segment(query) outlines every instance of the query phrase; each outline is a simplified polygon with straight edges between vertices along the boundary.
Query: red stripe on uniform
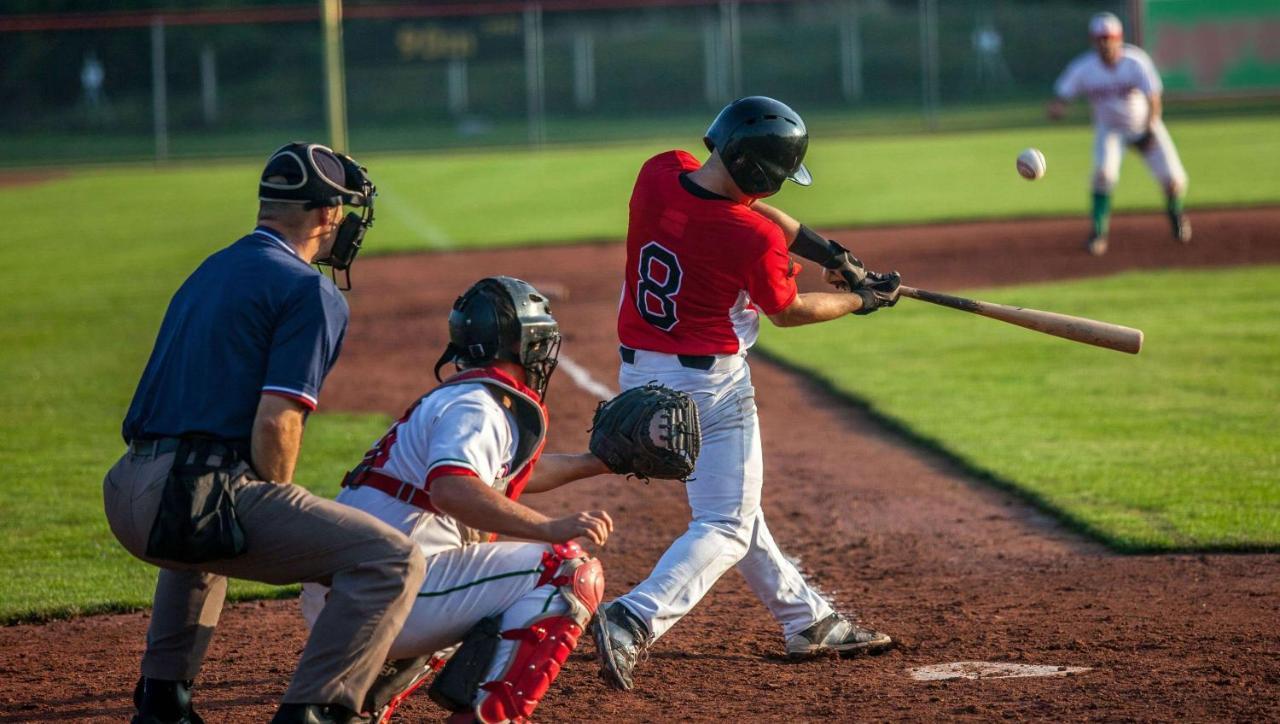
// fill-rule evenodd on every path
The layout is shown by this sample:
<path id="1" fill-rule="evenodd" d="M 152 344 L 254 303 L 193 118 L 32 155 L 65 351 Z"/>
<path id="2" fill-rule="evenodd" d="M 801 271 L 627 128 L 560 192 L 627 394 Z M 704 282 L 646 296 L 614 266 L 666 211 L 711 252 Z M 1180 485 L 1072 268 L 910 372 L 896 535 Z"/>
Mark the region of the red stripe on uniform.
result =
<path id="1" fill-rule="evenodd" d="M 262 395 L 271 395 L 281 397 L 299 402 L 310 411 L 316 410 L 316 404 L 309 399 L 303 396 L 278 390 L 263 390 Z"/>

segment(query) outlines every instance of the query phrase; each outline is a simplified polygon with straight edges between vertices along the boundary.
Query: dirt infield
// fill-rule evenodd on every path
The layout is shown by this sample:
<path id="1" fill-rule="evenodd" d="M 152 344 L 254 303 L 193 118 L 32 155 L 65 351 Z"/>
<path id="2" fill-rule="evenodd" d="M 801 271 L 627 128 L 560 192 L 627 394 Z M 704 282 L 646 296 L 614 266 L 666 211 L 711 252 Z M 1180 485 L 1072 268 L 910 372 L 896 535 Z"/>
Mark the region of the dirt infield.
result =
<path id="1" fill-rule="evenodd" d="M 901 641 L 898 650 L 873 658 L 787 663 L 779 630 L 736 573 L 726 576 L 707 600 L 659 642 L 638 672 L 636 693 L 613 693 L 596 680 L 591 643 L 582 644 L 538 712 L 545 721 L 1021 719 L 1280 720 L 1280 555 L 1117 556 L 1071 533 L 1015 498 L 969 478 L 946 459 L 917 448 L 795 374 L 757 358 L 752 364 L 764 432 L 767 473 L 765 504 L 777 540 L 842 607 Z M 324 408 L 397 413 L 430 383 L 430 368 L 443 345 L 442 322 L 453 297 L 473 279 L 498 272 L 521 276 L 560 296 L 554 307 L 566 335 L 564 354 L 612 387 L 617 364 L 614 325 L 622 252 L 618 244 L 367 259 L 356 268 L 352 326 L 342 361 L 325 393 Z M 911 284 L 940 290 L 1110 273 L 1140 267 L 1206 266 L 1280 262 L 1280 209 L 1196 213 L 1196 241 L 1187 248 L 1172 242 L 1160 216 L 1117 218 L 1109 256 L 1094 260 L 1082 252 L 1084 222 L 1054 220 L 870 230 L 841 235 L 873 268 L 899 268 Z M 118 721 L 126 718 L 147 622 L 144 613 L 0 628 L 0 721 Z M 265 721 L 285 684 L 305 636 L 292 601 L 229 606 L 198 686 L 199 704 L 208 721 Z M 687 521 L 687 508 L 677 487 L 607 478 L 526 500 L 551 513 L 582 505 L 606 507 L 619 525 L 603 556 L 611 596 L 640 580 Z M 1070 676 L 916 682 L 907 668 L 961 661 L 994 661 L 1090 668 Z M 551 385 L 552 450 L 581 449 L 594 400 L 561 372 Z M 443 718 L 423 696 L 405 708 L 405 721 Z"/>
<path id="2" fill-rule="evenodd" d="M 64 178 L 70 175 L 68 172 L 60 170 L 0 170 L 0 188 L 36 185 Z"/>

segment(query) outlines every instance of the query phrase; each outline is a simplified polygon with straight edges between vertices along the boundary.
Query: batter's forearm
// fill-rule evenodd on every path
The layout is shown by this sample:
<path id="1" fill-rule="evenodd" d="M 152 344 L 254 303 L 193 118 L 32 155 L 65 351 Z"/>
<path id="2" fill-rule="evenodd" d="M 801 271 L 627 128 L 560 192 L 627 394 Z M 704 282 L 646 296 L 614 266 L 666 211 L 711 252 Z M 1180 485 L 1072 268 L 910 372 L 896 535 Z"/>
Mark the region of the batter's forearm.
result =
<path id="1" fill-rule="evenodd" d="M 610 472 L 603 462 L 587 451 L 580 454 L 545 454 L 540 458 L 535 471 L 525 489 L 526 493 L 535 493 L 549 491 L 576 480 Z"/>
<path id="2" fill-rule="evenodd" d="M 770 316 L 771 321 L 779 327 L 791 327 L 828 321 L 861 310 L 863 306 L 862 298 L 858 294 L 822 292 L 811 292 L 798 295 L 794 302 L 781 312 Z"/>
<path id="3" fill-rule="evenodd" d="M 465 476 L 443 476 L 432 481 L 430 492 L 431 503 L 440 511 L 471 528 L 527 540 L 546 540 L 548 517 L 539 512 L 505 497 L 477 478 Z"/>
<path id="4" fill-rule="evenodd" d="M 306 411 L 297 403 L 289 399 L 273 395 L 262 395 L 252 428 L 250 445 L 251 463 L 254 470 L 261 479 L 283 483 L 291 483 L 301 444 Z"/>

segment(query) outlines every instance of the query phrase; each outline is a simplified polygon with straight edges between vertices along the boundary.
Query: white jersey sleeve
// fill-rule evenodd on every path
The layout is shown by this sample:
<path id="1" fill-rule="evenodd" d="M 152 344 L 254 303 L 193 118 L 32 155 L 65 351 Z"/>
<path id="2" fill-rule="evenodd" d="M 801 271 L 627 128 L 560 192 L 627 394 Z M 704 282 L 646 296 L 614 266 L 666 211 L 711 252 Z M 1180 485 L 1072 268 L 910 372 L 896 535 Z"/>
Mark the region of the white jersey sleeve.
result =
<path id="1" fill-rule="evenodd" d="M 1136 87 L 1146 95 L 1157 95 L 1162 93 L 1163 88 L 1160 76 L 1148 54 L 1138 46 L 1125 44 L 1125 56 L 1134 62 L 1140 70 L 1139 76 Z"/>
<path id="2" fill-rule="evenodd" d="M 1082 85 L 1083 78 L 1087 72 L 1087 67 L 1093 55 L 1092 51 L 1080 55 L 1070 62 L 1058 78 L 1054 87 L 1055 94 L 1061 98 L 1069 100 L 1075 99 L 1083 92 Z"/>
<path id="3" fill-rule="evenodd" d="M 465 468 L 475 473 L 477 477 L 489 484 L 506 474 L 506 469 L 514 453 L 514 437 L 507 413 L 481 385 L 468 385 L 473 389 L 444 405 L 429 423 L 430 428 L 424 456 L 424 480 L 436 467 L 453 466 Z"/>

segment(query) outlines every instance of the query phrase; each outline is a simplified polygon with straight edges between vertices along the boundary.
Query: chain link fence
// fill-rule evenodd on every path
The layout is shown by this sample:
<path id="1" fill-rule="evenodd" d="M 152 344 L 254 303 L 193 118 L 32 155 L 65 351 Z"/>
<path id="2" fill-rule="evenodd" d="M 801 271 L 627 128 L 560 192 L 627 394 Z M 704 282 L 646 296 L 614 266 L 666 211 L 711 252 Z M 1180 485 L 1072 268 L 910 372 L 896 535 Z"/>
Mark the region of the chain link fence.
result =
<path id="1" fill-rule="evenodd" d="M 776 2 L 744 0 L 556 0 L 552 2 L 488 2 L 400 5 L 347 3 L 343 33 L 350 146 L 357 152 L 604 141 L 688 134 L 729 100 L 745 94 L 769 94 L 788 102 L 824 132 L 889 132 L 1005 126 L 1036 122 L 1055 77 L 1072 57 L 1087 49 L 1086 22 L 1091 13 L 1110 9 L 1132 25 L 1131 2 L 984 0 L 847 0 Z M 326 138 L 322 37 L 317 6 L 312 5 L 215 11 L 0 18 L 0 165 L 262 154 L 264 149 L 289 138 Z"/>

